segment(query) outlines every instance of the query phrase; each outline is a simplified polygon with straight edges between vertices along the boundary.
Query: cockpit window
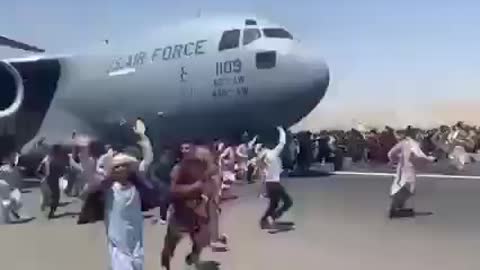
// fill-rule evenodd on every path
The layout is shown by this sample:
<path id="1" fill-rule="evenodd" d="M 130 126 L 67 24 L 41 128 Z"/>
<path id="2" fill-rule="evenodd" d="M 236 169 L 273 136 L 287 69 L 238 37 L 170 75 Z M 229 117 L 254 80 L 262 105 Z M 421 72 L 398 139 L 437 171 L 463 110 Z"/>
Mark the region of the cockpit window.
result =
<path id="1" fill-rule="evenodd" d="M 243 45 L 247 45 L 260 38 L 261 37 L 261 33 L 259 29 L 253 28 L 249 29 L 245 29 L 243 33 Z"/>
<path id="2" fill-rule="evenodd" d="M 276 52 L 274 51 L 267 51 L 263 52 L 260 52 L 256 54 L 256 65 L 257 69 L 271 69 L 275 67 L 276 65 Z"/>
<path id="3" fill-rule="evenodd" d="M 289 39 L 293 39 L 293 37 L 289 32 L 284 29 L 280 28 L 266 28 L 264 29 L 263 30 L 264 36 L 270 38 L 278 38 Z"/>
<path id="4" fill-rule="evenodd" d="M 237 48 L 239 47 L 240 31 L 241 30 L 235 29 L 233 30 L 225 31 L 222 36 L 219 46 L 219 51 L 227 50 L 230 49 Z"/>
<path id="5" fill-rule="evenodd" d="M 257 24 L 256 20 L 250 19 L 246 19 L 245 21 L 245 25 L 249 26 L 256 25 L 257 25 Z"/>

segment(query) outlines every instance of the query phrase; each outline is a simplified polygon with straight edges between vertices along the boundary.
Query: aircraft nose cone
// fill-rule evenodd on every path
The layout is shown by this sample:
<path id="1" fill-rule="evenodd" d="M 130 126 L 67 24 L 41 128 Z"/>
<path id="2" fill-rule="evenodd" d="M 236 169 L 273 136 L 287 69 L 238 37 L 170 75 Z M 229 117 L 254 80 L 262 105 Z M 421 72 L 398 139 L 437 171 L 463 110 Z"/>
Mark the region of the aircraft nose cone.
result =
<path id="1" fill-rule="evenodd" d="M 275 125 L 290 126 L 298 122 L 310 113 L 320 102 L 324 97 L 330 82 L 330 72 L 328 67 L 324 60 L 311 56 L 315 55 L 299 49 L 287 54 L 277 54 L 277 63 L 276 67 L 266 71 L 262 70 L 258 72 L 263 75 L 258 77 L 259 85 L 264 86 L 263 91 L 258 91 L 253 103 L 249 104 L 256 125 Z"/>
<path id="2" fill-rule="evenodd" d="M 304 86 L 300 95 L 299 94 L 299 98 L 304 105 L 304 110 L 303 114 L 307 114 L 317 106 L 324 97 L 327 91 L 330 81 L 330 74 L 329 69 L 325 61 L 321 60 L 316 60 L 310 59 L 307 61 L 303 62 L 303 69 L 305 72 L 304 77 L 303 75 Z"/>
<path id="3" fill-rule="evenodd" d="M 277 108 L 282 107 L 290 108 L 283 114 L 279 113 L 278 115 L 287 122 L 291 124 L 296 123 L 309 114 L 321 101 L 325 95 L 330 82 L 330 73 L 327 64 L 322 60 L 315 60 L 311 58 L 303 57 L 298 57 L 297 64 L 294 69 L 290 69 L 291 71 L 289 79 L 297 83 L 296 84 L 292 83 L 288 91 L 289 95 L 284 95 L 282 102 Z"/>
<path id="4" fill-rule="evenodd" d="M 315 99 L 318 103 L 325 95 L 329 85 L 330 81 L 330 74 L 329 69 L 327 65 L 324 61 L 316 61 L 312 65 L 311 71 L 310 75 L 312 79 L 312 87 L 310 91 L 311 98 Z"/>

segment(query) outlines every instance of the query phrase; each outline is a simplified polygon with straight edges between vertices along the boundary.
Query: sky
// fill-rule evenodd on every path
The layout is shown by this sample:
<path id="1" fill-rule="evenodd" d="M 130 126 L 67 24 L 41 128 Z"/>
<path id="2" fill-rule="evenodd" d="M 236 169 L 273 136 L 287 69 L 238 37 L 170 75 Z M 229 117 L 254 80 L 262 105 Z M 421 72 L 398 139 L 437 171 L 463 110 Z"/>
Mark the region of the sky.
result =
<path id="1" fill-rule="evenodd" d="M 333 126 L 341 122 L 344 126 L 356 122 L 397 122 L 401 125 L 412 120 L 422 122 L 443 121 L 447 118 L 465 118 L 473 111 L 464 109 L 467 103 L 480 113 L 480 106 L 476 106 L 480 100 L 480 4 L 475 1 L 417 0 L 390 1 L 386 0 L 338 0 L 334 1 L 314 0 L 308 1 L 248 0 L 238 1 L 216 0 L 178 0 L 174 1 L 146 0 L 91 0 L 75 1 L 53 0 L 17 0 L 0 3 L 0 33 L 12 38 L 46 48 L 50 53 L 79 51 L 108 38 L 114 40 L 133 39 L 162 25 L 173 24 L 196 16 L 200 11 L 203 16 L 222 14 L 254 14 L 285 26 L 294 36 L 325 59 L 331 70 L 331 83 L 325 99 L 301 124 L 310 128 Z M 0 47 L 0 58 L 20 56 L 22 52 Z"/>

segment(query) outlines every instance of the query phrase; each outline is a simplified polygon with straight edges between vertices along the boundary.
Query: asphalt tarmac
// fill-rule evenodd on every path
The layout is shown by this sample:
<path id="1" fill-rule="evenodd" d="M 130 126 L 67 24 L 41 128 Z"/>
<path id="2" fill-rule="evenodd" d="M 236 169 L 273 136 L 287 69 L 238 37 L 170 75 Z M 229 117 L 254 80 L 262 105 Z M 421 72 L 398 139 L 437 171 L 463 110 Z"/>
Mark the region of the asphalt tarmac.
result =
<path id="1" fill-rule="evenodd" d="M 332 270 L 361 269 L 378 270 L 415 269 L 458 270 L 479 269 L 480 235 L 480 180 L 437 178 L 419 178 L 416 196 L 412 202 L 418 212 L 434 212 L 431 216 L 418 216 L 414 218 L 393 220 L 388 219 L 386 211 L 389 204 L 388 190 L 392 179 L 387 176 L 365 176 L 335 175 L 323 177 L 303 178 L 290 178 L 283 181 L 294 202 L 293 209 L 282 219 L 296 222 L 295 230 L 263 231 L 259 229 L 258 219 L 266 207 L 267 200 L 258 198 L 259 185 L 234 186 L 239 199 L 225 203 L 222 219 L 222 229 L 230 236 L 230 251 L 216 254 L 207 249 L 201 257 L 205 262 L 200 269 L 213 270 L 296 270 L 325 269 Z M 39 212 L 39 189 L 31 188 L 24 195 L 26 210 L 37 219 L 25 224 L 2 225 L 0 229 L 0 269 L 37 270 L 61 270 L 108 269 L 108 260 L 103 223 L 76 226 L 74 213 L 80 211 L 80 201 L 63 197 L 62 202 L 70 203 L 58 210 L 59 218 L 49 221 Z M 145 270 L 160 269 L 160 254 L 166 227 L 159 224 L 153 226 L 148 218 L 145 222 Z M 190 269 L 183 262 L 190 244 L 186 237 L 176 252 L 172 269 Z"/>
<path id="2" fill-rule="evenodd" d="M 451 161 L 447 159 L 442 159 L 437 162 L 428 164 L 428 162 L 422 166 L 417 166 L 418 174 L 434 174 L 451 175 L 480 176 L 480 162 L 474 162 L 466 164 L 462 170 L 459 170 L 453 166 Z M 343 171 L 363 172 L 368 173 L 368 172 L 387 173 L 394 172 L 395 170 L 393 167 L 386 164 L 370 162 L 371 163 L 360 162 L 358 163 L 354 163 L 350 165 L 346 165 Z M 315 163 L 313 167 L 319 167 L 319 163 Z"/>

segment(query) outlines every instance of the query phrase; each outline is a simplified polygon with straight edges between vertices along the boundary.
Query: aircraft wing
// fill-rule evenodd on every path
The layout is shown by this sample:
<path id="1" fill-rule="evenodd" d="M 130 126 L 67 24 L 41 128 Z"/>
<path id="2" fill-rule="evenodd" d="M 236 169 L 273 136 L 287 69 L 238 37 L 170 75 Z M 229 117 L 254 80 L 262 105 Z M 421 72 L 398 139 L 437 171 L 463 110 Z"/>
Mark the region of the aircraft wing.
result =
<path id="1" fill-rule="evenodd" d="M 31 45 L 21 42 L 8 38 L 4 36 L 0 35 L 0 46 L 5 46 L 10 47 L 15 49 L 19 49 L 27 51 L 41 53 L 45 52 L 45 50 L 32 45 Z"/>

